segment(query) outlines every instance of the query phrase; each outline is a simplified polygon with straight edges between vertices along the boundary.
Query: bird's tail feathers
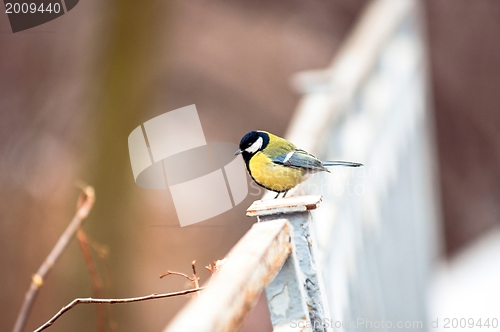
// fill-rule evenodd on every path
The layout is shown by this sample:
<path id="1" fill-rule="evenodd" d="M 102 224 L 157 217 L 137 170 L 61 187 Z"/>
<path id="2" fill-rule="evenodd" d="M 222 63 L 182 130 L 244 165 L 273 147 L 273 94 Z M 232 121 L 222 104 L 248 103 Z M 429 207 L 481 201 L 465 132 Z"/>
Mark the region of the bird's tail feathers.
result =
<path id="1" fill-rule="evenodd" d="M 338 161 L 324 161 L 323 160 L 322 165 L 327 167 L 332 166 L 337 166 L 354 167 L 358 167 L 363 166 L 363 164 L 354 162 Z"/>

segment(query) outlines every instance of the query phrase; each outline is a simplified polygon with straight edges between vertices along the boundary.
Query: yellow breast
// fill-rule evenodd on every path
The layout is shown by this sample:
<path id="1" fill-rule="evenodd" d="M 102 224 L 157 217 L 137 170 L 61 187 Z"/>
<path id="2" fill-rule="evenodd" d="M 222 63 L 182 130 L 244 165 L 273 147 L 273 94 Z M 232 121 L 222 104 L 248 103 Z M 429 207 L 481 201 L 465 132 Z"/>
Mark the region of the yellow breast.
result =
<path id="1" fill-rule="evenodd" d="M 258 152 L 250 159 L 249 164 L 250 172 L 252 177 L 257 183 L 266 188 L 278 192 L 282 192 L 287 191 L 294 187 L 305 179 L 305 170 L 287 167 L 275 164 L 265 155 L 261 152 Z"/>

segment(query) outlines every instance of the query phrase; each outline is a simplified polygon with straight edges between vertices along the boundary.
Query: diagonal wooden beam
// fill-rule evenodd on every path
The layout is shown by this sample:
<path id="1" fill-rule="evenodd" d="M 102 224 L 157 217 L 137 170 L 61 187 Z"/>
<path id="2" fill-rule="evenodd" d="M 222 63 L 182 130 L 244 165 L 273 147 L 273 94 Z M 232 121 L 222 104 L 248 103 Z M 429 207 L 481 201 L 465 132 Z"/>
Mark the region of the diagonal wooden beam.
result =
<path id="1" fill-rule="evenodd" d="M 184 332 L 188 331 L 205 332 L 224 332 L 237 331 L 252 308 L 256 303 L 260 294 L 275 277 L 292 251 L 292 236 L 293 232 L 287 220 L 283 219 L 279 219 L 268 222 L 255 224 L 233 248 L 229 253 L 227 259 L 221 269 L 213 275 L 205 290 L 198 297 L 191 300 L 188 304 L 174 319 L 164 332 Z"/>

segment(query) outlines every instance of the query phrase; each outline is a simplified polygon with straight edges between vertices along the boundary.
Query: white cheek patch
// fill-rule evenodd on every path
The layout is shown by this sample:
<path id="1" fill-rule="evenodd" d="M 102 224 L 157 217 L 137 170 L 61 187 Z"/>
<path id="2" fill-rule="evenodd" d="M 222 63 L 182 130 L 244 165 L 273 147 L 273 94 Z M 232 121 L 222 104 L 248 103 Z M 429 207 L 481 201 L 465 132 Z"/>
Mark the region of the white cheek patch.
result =
<path id="1" fill-rule="evenodd" d="M 250 146 L 244 150 L 250 153 L 254 153 L 256 152 L 262 147 L 263 141 L 262 137 L 260 137 Z"/>

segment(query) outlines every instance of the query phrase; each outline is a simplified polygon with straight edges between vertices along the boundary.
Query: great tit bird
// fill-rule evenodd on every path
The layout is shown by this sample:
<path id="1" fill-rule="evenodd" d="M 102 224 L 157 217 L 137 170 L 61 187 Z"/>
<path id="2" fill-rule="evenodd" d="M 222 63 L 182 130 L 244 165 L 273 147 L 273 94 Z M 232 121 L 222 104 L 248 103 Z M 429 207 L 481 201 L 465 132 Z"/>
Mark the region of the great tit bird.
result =
<path id="1" fill-rule="evenodd" d="M 363 165 L 359 163 L 340 161 L 321 161 L 314 156 L 303 150 L 299 149 L 292 143 L 282 138 L 265 131 L 250 131 L 243 136 L 235 155 L 241 154 L 245 162 L 249 174 L 257 184 L 271 191 L 277 192 L 276 199 L 282 192 L 284 198 L 288 191 L 306 179 L 308 174 L 325 171 L 330 172 L 326 167 L 329 166 L 339 166 L 358 167 Z"/>

